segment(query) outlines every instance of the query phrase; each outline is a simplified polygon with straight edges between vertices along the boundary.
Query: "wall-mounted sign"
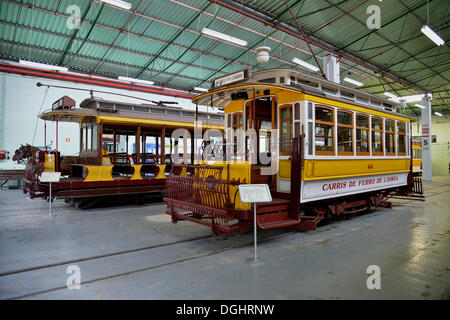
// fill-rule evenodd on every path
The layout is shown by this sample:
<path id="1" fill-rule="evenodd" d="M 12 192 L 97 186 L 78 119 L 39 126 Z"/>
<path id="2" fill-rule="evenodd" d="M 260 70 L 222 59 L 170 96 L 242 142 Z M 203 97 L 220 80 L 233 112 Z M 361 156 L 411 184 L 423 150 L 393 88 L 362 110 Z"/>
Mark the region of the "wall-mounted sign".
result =
<path id="1" fill-rule="evenodd" d="M 432 135 L 431 137 L 432 143 L 437 143 L 437 136 L 436 135 Z"/>
<path id="2" fill-rule="evenodd" d="M 211 87 L 215 88 L 241 81 L 247 80 L 249 77 L 249 71 L 248 69 L 244 69 L 230 74 L 213 79 Z"/>

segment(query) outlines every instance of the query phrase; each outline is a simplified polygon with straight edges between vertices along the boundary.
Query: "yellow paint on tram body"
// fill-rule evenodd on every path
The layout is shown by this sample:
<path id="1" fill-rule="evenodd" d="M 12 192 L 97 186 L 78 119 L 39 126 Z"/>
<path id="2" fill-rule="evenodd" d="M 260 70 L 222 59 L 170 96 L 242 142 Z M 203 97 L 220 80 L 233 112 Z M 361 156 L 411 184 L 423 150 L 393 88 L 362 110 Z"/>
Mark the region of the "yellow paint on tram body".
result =
<path id="1" fill-rule="evenodd" d="M 112 173 L 113 165 L 85 165 L 86 171 L 86 176 L 84 180 L 83 179 L 84 182 L 101 181 L 113 181 Z"/>

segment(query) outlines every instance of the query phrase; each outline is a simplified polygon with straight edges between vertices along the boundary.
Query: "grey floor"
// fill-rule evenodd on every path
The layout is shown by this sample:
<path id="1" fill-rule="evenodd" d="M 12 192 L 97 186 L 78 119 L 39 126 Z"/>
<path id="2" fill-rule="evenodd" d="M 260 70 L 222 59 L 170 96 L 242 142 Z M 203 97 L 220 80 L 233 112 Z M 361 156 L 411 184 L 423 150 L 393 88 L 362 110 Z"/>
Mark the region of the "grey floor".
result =
<path id="1" fill-rule="evenodd" d="M 264 263 L 255 267 L 246 262 L 253 254 L 253 233 L 211 237 L 209 228 L 187 222 L 170 223 L 170 218 L 164 214 L 164 205 L 160 203 L 85 210 L 75 209 L 58 200 L 53 205 L 54 218 L 48 217 L 48 203 L 42 200 L 28 200 L 19 190 L 0 191 L 0 299 L 259 299 L 450 299 L 450 176 L 434 178 L 434 182 L 425 184 L 426 201 L 393 200 L 393 209 L 378 209 L 372 213 L 325 225 L 315 231 L 302 232 L 288 229 L 259 232 L 259 256 Z M 381 272 L 381 289 L 368 290 L 367 285 L 367 267 L 377 265 Z M 68 277 L 67 268 L 73 265 L 79 266 L 81 273 L 81 289 L 70 289 L 66 287 Z"/>

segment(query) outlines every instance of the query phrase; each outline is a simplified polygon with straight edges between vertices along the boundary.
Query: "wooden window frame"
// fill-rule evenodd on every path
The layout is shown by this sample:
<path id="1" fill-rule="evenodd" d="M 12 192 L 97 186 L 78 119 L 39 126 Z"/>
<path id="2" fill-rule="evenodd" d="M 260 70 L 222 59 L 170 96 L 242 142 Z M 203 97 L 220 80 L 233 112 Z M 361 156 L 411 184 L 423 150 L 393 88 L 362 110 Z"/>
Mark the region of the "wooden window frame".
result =
<path id="1" fill-rule="evenodd" d="M 397 145 L 396 140 L 396 131 L 399 131 L 397 130 L 396 129 L 396 125 L 395 120 L 389 119 L 385 119 L 384 122 L 384 126 L 385 132 L 384 130 L 385 136 L 385 141 L 386 139 L 386 134 L 393 134 L 394 146 L 393 150 L 395 151 L 393 152 L 387 152 L 387 147 L 386 140 L 384 145 L 385 149 L 385 152 L 386 156 L 395 156 L 396 154 L 396 149 Z M 386 122 L 393 122 L 393 125 L 394 131 L 387 131 L 386 128 Z"/>
<path id="2" fill-rule="evenodd" d="M 293 127 L 292 123 L 293 121 L 293 104 L 284 104 L 279 107 L 280 127 L 279 147 L 280 151 L 280 155 L 290 155 L 292 152 L 292 147 Z M 284 151 L 280 148 L 282 148 L 282 133 L 281 129 L 282 125 L 281 125 L 283 121 L 287 121 L 287 125 L 288 137 L 290 136 L 290 144 L 291 146 L 289 151 Z M 291 112 L 290 113 L 290 117 L 283 119 L 281 118 L 282 110 L 289 108 L 290 108 Z"/>
<path id="3" fill-rule="evenodd" d="M 361 113 L 356 113 L 355 118 L 356 123 L 355 125 L 356 131 L 356 135 L 358 129 L 360 130 L 364 130 L 368 132 L 368 137 L 367 135 L 368 141 L 367 140 L 368 146 L 368 151 L 366 152 L 358 152 L 357 149 L 357 141 L 355 145 L 356 155 L 365 156 L 370 156 L 371 146 L 370 140 L 371 130 L 370 131 L 371 123 L 371 119 L 369 115 Z M 359 116 L 363 116 L 367 118 L 367 123 L 368 127 L 362 127 L 357 125 L 357 117 Z M 355 135 L 355 139 L 356 141 L 356 137 Z"/>
<path id="4" fill-rule="evenodd" d="M 238 112 L 232 113 L 231 122 L 232 122 L 231 127 L 234 130 L 241 128 L 242 130 L 244 122 L 243 116 L 243 112 L 241 111 Z M 239 125 L 241 126 L 236 126 L 235 122 L 235 118 L 236 116 L 239 120 L 239 116 L 241 116 L 240 118 Z"/>
<path id="5" fill-rule="evenodd" d="M 398 142 L 400 138 L 400 136 L 403 136 L 405 149 L 405 152 L 400 153 L 399 151 L 397 154 L 399 156 L 406 156 L 407 152 L 407 146 L 406 135 L 407 123 L 402 121 L 397 121 L 396 130 L 397 134 L 394 136 L 397 137 L 398 135 Z M 403 123 L 405 126 L 405 130 L 404 132 L 400 132 L 398 129 L 400 123 Z M 395 139 L 396 141 L 397 143 L 397 139 Z"/>
<path id="6" fill-rule="evenodd" d="M 384 134 L 384 119 L 380 117 L 374 116 L 372 116 L 371 119 L 371 127 L 372 145 L 372 156 L 384 156 Z M 373 145 L 374 145 L 373 137 L 372 132 L 380 132 L 381 134 L 381 150 L 383 150 L 382 152 L 375 152 Z M 382 127 L 381 131 L 380 129 L 374 129 L 372 124 L 372 120 L 374 119 L 378 119 L 381 120 L 382 124 L 381 127 Z"/>
<path id="7" fill-rule="evenodd" d="M 337 109 L 339 110 L 336 110 L 337 121 L 336 126 L 337 124 L 337 146 L 339 146 L 339 127 L 351 128 L 352 144 L 352 150 L 351 152 L 345 151 L 340 152 L 338 149 L 338 155 L 349 155 L 353 156 L 354 154 L 354 146 L 355 148 L 354 141 L 355 139 L 353 130 L 354 128 L 353 124 L 354 122 L 354 115 L 352 111 L 341 109 Z M 352 118 L 351 119 L 351 125 L 341 124 L 339 122 L 339 112 L 342 112 L 350 114 Z"/>
<path id="8" fill-rule="evenodd" d="M 335 143 L 335 110 L 334 108 L 322 105 L 318 105 L 316 104 L 313 111 L 314 113 L 314 149 L 315 155 L 330 155 L 334 156 L 336 148 Z M 333 146 L 332 151 L 320 151 L 316 150 L 316 126 L 317 122 L 319 124 L 331 125 L 332 127 L 332 131 L 331 129 L 332 135 L 332 140 Z M 331 110 L 333 112 L 332 115 L 333 122 L 328 122 L 315 119 L 316 109 L 316 108 L 320 108 L 327 109 Z"/>

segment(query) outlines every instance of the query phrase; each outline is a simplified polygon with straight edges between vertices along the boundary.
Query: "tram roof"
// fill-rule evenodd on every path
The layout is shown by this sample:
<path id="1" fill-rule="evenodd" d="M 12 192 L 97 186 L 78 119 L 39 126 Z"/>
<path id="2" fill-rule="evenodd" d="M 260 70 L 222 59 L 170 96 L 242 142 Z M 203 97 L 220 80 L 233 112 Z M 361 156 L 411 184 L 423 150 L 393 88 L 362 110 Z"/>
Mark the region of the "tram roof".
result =
<path id="1" fill-rule="evenodd" d="M 195 96 L 192 101 L 201 105 L 212 105 L 223 109 L 229 103 L 233 100 L 253 97 L 253 90 L 258 91 L 263 91 L 270 90 L 270 95 L 275 95 L 281 91 L 290 91 L 315 96 L 372 110 L 386 113 L 407 118 L 413 120 L 414 118 L 398 112 L 397 109 L 401 107 L 399 103 L 333 82 L 316 77 L 304 74 L 295 70 L 283 69 L 272 69 L 255 72 L 253 75 L 250 71 L 242 70 L 228 75 L 229 78 L 240 72 L 244 72 L 244 76 L 242 80 L 233 82 L 225 85 L 215 86 L 216 80 L 222 81 L 224 77 L 217 78 L 211 81 L 212 86 L 208 93 Z"/>

